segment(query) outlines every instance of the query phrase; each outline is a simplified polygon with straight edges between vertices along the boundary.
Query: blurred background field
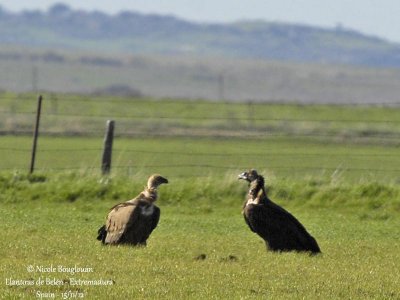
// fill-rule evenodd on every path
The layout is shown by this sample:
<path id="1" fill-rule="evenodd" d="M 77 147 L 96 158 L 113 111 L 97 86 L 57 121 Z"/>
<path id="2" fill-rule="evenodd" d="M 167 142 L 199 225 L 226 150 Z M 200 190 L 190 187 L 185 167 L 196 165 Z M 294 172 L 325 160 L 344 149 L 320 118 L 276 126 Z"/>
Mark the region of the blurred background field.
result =
<path id="1" fill-rule="evenodd" d="M 99 170 L 106 120 L 115 120 L 116 124 L 113 154 L 112 172 L 127 174 L 159 171 L 181 176 L 205 177 L 255 167 L 268 171 L 272 176 L 297 178 L 312 177 L 343 177 L 347 180 L 369 180 L 398 182 L 400 166 L 398 153 L 400 129 L 400 116 L 397 108 L 389 107 L 243 103 L 234 103 L 199 101 L 185 101 L 169 99 L 160 100 L 145 98 L 113 98 L 59 95 L 50 94 L 44 96 L 36 167 L 41 171 L 59 171 Z M 36 99 L 34 95 L 3 94 L 0 106 L 1 155 L 0 169 L 11 171 L 25 171 L 29 165 L 32 140 L 31 136 L 36 110 Z"/>
<path id="2" fill-rule="evenodd" d="M 204 99 L 216 101 L 243 102 L 249 101 L 258 102 L 301 103 L 316 104 L 320 103 L 343 104 L 377 104 L 398 105 L 400 73 L 398 69 L 387 66 L 378 68 L 367 65 L 354 65 L 276 60 L 265 60 L 254 58 L 231 58 L 224 56 L 211 56 L 144 54 L 109 54 L 98 51 L 77 51 L 33 49 L 23 50 L 18 47 L 6 47 L 0 50 L 0 67 L 3 71 L 0 75 L 0 90 L 22 93 L 33 91 L 40 91 L 58 93 L 135 96 L 140 95 L 157 98 Z"/>

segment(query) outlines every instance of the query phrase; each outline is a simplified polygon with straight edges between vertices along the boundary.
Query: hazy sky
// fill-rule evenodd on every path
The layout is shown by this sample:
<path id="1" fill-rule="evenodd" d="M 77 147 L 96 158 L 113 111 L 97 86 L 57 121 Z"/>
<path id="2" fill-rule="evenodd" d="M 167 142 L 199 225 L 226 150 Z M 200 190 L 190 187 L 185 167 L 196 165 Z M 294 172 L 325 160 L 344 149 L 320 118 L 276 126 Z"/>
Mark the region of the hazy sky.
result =
<path id="1" fill-rule="evenodd" d="M 333 27 L 340 23 L 346 28 L 354 29 L 368 34 L 375 35 L 400 43 L 400 0 L 273 0 L 149 0 L 73 0 L 63 1 L 41 0 L 1 0 L 0 5 L 11 11 L 17 11 L 25 9 L 38 9 L 45 10 L 54 3 L 63 2 L 74 8 L 81 8 L 87 10 L 99 10 L 111 13 L 116 13 L 122 10 L 132 10 L 147 13 L 169 14 L 186 19 L 203 22 L 226 22 L 247 19 L 260 19 L 268 21 L 278 21 L 322 26 L 327 27 Z"/>

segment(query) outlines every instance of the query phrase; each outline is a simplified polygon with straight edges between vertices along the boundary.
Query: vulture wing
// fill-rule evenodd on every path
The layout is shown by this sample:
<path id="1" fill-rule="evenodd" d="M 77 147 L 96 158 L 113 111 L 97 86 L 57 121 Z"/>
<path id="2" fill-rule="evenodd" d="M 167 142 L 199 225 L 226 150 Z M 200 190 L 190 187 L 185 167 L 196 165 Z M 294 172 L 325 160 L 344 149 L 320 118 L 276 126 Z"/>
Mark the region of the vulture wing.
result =
<path id="1" fill-rule="evenodd" d="M 151 220 L 149 225 L 143 232 L 144 234 L 141 239 L 141 243 L 145 243 L 146 241 L 149 237 L 152 232 L 156 227 L 159 221 L 160 215 L 160 209 L 156 206 L 154 206 L 154 212 L 151 217 Z"/>
<path id="2" fill-rule="evenodd" d="M 106 235 L 105 243 L 108 244 L 118 243 L 118 242 L 129 227 L 133 225 L 138 218 L 139 212 L 135 203 L 130 202 L 126 202 L 115 206 L 108 215 L 106 223 L 107 237 Z"/>
<path id="3" fill-rule="evenodd" d="M 246 223 L 252 232 L 256 232 L 254 228 L 252 227 L 251 223 L 252 223 L 248 218 L 247 214 L 245 212 L 243 215 Z"/>
<path id="4" fill-rule="evenodd" d="M 314 238 L 309 234 L 301 223 L 292 215 L 284 209 L 274 203 L 270 202 L 265 206 L 252 205 L 247 209 L 248 217 L 250 224 L 259 235 L 268 240 L 271 248 L 282 249 L 288 249 L 306 250 L 319 252 L 319 248 L 316 243 Z"/>
<path id="5" fill-rule="evenodd" d="M 285 223 L 287 225 L 283 228 L 286 235 L 291 237 L 293 242 L 297 245 L 293 246 L 298 250 L 303 250 L 315 252 L 320 252 L 319 246 L 317 244 L 314 238 L 310 235 L 302 224 L 292 215 L 288 212 L 285 214 L 281 214 L 280 223 L 283 227 Z"/>
<path id="6" fill-rule="evenodd" d="M 151 230 L 150 233 L 155 229 L 158 224 L 160 217 L 160 209 L 156 206 L 154 204 L 154 213 L 153 217 Z"/>
<path id="7" fill-rule="evenodd" d="M 249 204 L 245 209 L 245 220 L 248 225 L 253 232 L 257 233 L 265 239 L 269 239 L 269 233 L 271 230 L 268 223 L 270 222 L 267 219 L 268 217 L 264 206 L 259 205 L 255 205 Z"/>

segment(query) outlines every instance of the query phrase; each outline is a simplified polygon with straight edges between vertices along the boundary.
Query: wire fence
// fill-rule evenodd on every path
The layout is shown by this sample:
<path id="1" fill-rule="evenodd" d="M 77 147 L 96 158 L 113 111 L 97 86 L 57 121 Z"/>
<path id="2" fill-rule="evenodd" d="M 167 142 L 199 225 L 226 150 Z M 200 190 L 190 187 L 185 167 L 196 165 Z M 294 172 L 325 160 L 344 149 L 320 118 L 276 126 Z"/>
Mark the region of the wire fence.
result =
<path id="1" fill-rule="evenodd" d="M 391 177 L 400 171 L 400 160 L 398 151 L 400 132 L 400 109 L 383 105 L 365 106 L 310 106 L 267 103 L 238 103 L 191 101 L 114 98 L 92 98 L 63 95 L 49 95 L 44 97 L 44 105 L 41 120 L 37 170 L 56 171 L 96 170 L 100 168 L 100 157 L 103 150 L 104 124 L 109 118 L 116 121 L 115 136 L 123 141 L 123 145 L 117 143 L 113 149 L 113 170 L 122 170 L 128 173 L 140 170 L 174 170 L 183 176 L 197 177 L 206 174 L 227 172 L 253 167 L 268 169 L 284 173 L 343 172 L 359 174 L 384 173 Z M 0 96 L 0 169 L 8 171 L 25 170 L 31 151 L 30 138 L 36 113 L 36 99 L 31 96 Z"/>
<path id="2" fill-rule="evenodd" d="M 169 151 L 157 151 L 149 150 L 125 149 L 114 148 L 113 151 L 117 153 L 120 152 L 130 152 L 135 153 L 171 155 L 180 155 L 199 156 L 204 157 L 208 156 L 223 157 L 238 157 L 243 156 L 245 157 L 249 155 L 254 156 L 258 156 L 262 157 L 266 155 L 266 153 L 224 153 L 204 152 L 199 152 Z M 344 157 L 364 157 L 368 158 L 375 157 L 384 157 L 393 158 L 398 157 L 400 153 L 330 153 L 329 156 Z M 268 152 L 268 155 L 287 157 L 291 157 L 295 156 L 302 157 L 316 157 L 320 156 L 325 157 L 327 153 L 300 152 L 292 153 L 272 152 Z M 100 152 L 104 149 L 100 148 L 80 148 L 72 149 L 43 149 L 40 151 L 44 153 L 49 152 Z M 33 150 L 26 148 L 26 149 L 7 147 L 0 147 L 0 151 L 10 151 L 30 153 Z"/>
<path id="3" fill-rule="evenodd" d="M 60 94 L 52 93 L 45 96 L 49 102 L 57 103 L 55 102 L 60 101 L 91 103 L 95 102 L 98 103 L 110 103 L 108 102 L 117 103 L 127 103 L 131 104 L 132 102 L 145 100 L 155 100 L 152 98 L 147 98 L 143 97 L 139 98 L 101 95 L 102 96 L 86 94 Z M 336 104 L 332 102 L 322 103 L 322 105 L 336 106 L 361 107 L 400 107 L 400 99 L 396 101 L 383 101 L 380 98 L 376 101 L 371 102 L 357 102 L 353 101 L 346 103 L 340 102 Z M 279 105 L 286 104 L 299 104 L 295 100 L 294 102 L 277 100 L 257 99 L 240 100 L 240 103 L 249 104 L 271 105 L 275 104 Z M 5 94 L 0 95 L 0 99 L 10 101 L 25 101 L 30 102 L 36 97 L 31 94 L 22 94 L 14 95 L 3 93 Z M 197 98 L 197 100 L 184 98 L 174 98 L 175 100 L 187 102 L 195 102 L 198 100 L 202 100 L 202 98 Z M 298 105 L 319 105 L 319 102 L 308 102 L 304 104 L 302 103 Z M 173 100 L 170 98 L 157 98 L 157 101 Z M 221 103 L 237 103 L 236 101 L 218 101 Z"/>

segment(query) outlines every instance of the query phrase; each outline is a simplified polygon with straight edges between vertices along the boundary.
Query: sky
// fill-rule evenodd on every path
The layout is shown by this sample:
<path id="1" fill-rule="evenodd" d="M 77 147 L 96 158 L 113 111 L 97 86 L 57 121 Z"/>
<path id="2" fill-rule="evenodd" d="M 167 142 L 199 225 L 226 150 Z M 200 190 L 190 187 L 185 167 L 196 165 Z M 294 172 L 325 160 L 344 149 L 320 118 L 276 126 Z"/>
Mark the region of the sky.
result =
<path id="1" fill-rule="evenodd" d="M 243 20 L 262 20 L 305 24 L 331 28 L 339 25 L 348 29 L 353 29 L 369 35 L 378 36 L 393 42 L 400 43 L 400 0 L 394 0 L 83 0 L 67 0 L 63 1 L 41 0 L 1 0 L 0 4 L 3 8 L 13 12 L 36 9 L 45 10 L 56 3 L 62 2 L 75 9 L 96 10 L 114 14 L 124 10 L 130 10 L 145 13 L 151 13 L 176 16 L 183 19 L 200 22 L 213 22 L 222 23 Z"/>

